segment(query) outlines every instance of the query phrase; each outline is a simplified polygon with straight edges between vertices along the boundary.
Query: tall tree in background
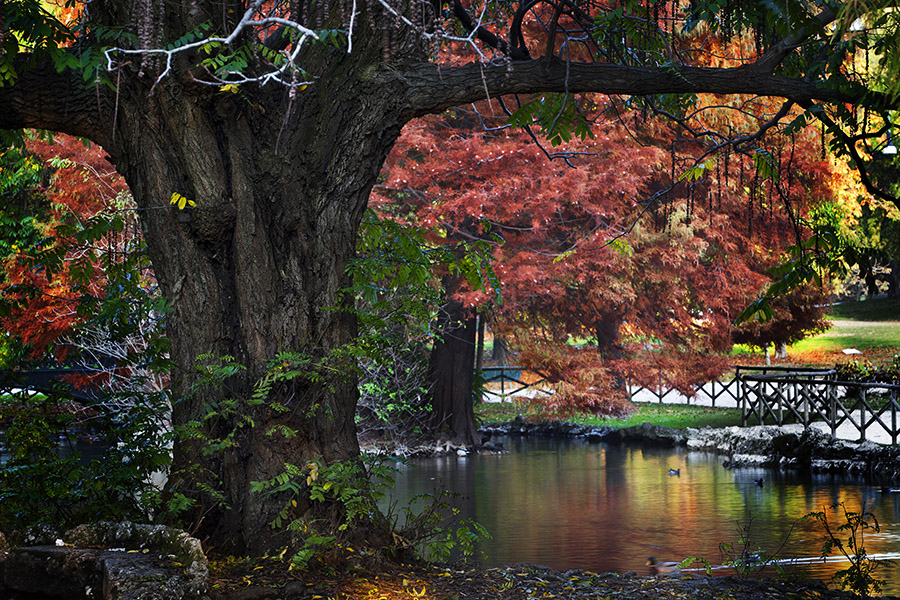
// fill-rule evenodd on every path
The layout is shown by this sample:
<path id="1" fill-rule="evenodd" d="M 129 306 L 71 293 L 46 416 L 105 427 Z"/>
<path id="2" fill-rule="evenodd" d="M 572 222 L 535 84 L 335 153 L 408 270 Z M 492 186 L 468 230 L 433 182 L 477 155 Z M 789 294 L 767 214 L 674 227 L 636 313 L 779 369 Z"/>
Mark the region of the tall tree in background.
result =
<path id="1" fill-rule="evenodd" d="M 696 2 L 688 9 L 672 2 L 488 3 L 453 0 L 447 4 L 392 0 L 327 0 L 323 2 L 165 2 L 113 0 L 86 4 L 78 22 L 69 27 L 47 13 L 36 0 L 3 3 L 0 128 L 36 127 L 86 137 L 103 146 L 132 190 L 161 290 L 173 305 L 168 321 L 176 386 L 184 393 L 172 413 L 176 426 L 197 434 L 177 441 L 170 489 L 193 501 L 200 533 L 222 552 L 262 552 L 290 542 L 291 534 L 268 526 L 282 515 L 331 524 L 343 511 L 339 502 L 316 502 L 281 488 L 267 495 L 253 491 L 287 473 L 301 490 L 308 479 L 287 467 L 317 460 L 329 464 L 358 457 L 354 427 L 355 379 L 342 362 L 356 330 L 352 313 L 338 310 L 363 211 L 382 164 L 404 125 L 413 118 L 488 97 L 532 92 L 621 94 L 635 98 L 661 93 L 655 108 L 681 118 L 690 111 L 693 92 L 757 94 L 785 98 L 784 109 L 756 122 L 757 130 L 773 129 L 797 105 L 827 125 L 835 140 L 855 144 L 884 134 L 890 87 L 897 84 L 885 66 L 862 73 L 843 59 L 868 48 L 896 46 L 897 16 L 881 2 L 862 4 Z M 683 32 L 700 27 L 720 28 L 728 36 L 754 32 L 758 47 L 724 67 L 696 67 L 706 49 L 695 36 L 691 49 L 674 41 Z M 277 379 L 254 398 L 253 386 L 272 367 L 294 362 L 291 380 Z M 200 355 L 233 358 L 244 370 L 195 369 Z M 535 104 L 533 112 L 551 131 L 560 120 Z M 231 374 L 217 386 L 195 386 L 212 372 Z M 216 411 L 229 398 L 243 399 L 238 411 Z M 356 531 L 375 537 L 384 529 L 355 523 Z M 857 18 L 877 28 L 857 34 Z M 725 131 L 720 144 L 742 144 Z M 219 452 L 203 451 L 211 439 Z M 868 137 L 850 139 L 850 128 Z"/>

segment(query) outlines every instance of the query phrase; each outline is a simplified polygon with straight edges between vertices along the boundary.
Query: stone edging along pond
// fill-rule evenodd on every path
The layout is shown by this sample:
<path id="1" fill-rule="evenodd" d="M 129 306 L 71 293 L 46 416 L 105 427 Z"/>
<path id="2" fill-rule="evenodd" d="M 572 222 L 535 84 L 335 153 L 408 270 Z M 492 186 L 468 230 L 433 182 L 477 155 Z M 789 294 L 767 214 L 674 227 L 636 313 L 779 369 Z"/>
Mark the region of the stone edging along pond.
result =
<path id="1" fill-rule="evenodd" d="M 874 484 L 886 486 L 900 483 L 900 446 L 885 446 L 872 442 L 857 443 L 838 439 L 814 429 L 804 429 L 798 425 L 675 429 L 647 424 L 625 428 L 593 427 L 564 422 L 531 423 L 518 419 L 508 423 L 484 426 L 482 432 L 492 435 L 524 435 L 581 438 L 593 441 L 674 447 L 683 446 L 693 450 L 714 452 L 726 458 L 724 466 L 731 468 L 751 466 L 788 469 L 821 473 L 839 473 L 863 476 Z"/>

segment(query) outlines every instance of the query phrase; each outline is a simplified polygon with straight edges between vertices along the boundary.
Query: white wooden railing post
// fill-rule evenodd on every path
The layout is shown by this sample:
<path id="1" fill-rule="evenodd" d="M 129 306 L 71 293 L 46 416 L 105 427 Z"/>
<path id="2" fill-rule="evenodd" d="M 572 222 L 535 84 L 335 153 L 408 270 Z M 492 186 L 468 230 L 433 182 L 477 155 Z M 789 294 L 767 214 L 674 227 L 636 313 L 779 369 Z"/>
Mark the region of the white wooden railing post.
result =
<path id="1" fill-rule="evenodd" d="M 866 396 L 866 389 L 862 387 L 861 392 L 860 415 L 859 429 L 861 441 L 866 441 L 866 423 L 865 418 Z"/>

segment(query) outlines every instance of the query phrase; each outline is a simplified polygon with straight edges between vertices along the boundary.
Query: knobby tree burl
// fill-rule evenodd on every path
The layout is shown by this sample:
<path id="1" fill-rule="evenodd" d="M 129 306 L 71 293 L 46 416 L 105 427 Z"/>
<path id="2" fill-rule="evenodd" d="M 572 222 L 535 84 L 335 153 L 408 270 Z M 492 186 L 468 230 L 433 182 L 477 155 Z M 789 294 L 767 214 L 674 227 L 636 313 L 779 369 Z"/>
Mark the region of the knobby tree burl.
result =
<path id="1" fill-rule="evenodd" d="M 354 420 L 357 382 L 339 351 L 355 339 L 353 314 L 342 309 L 347 267 L 367 200 L 385 158 L 406 121 L 456 105 L 509 94 L 594 92 L 631 97 L 701 93 L 774 96 L 829 121 L 836 139 L 852 117 L 850 107 L 869 106 L 874 114 L 884 114 L 890 99 L 876 87 L 864 85 L 826 59 L 857 50 L 846 39 L 856 18 L 881 19 L 877 5 L 867 17 L 825 1 L 784 3 L 789 18 L 774 19 L 771 7 L 693 3 L 693 8 L 670 2 L 534 0 L 500 4 L 467 1 L 363 0 L 219 1 L 97 0 L 83 5 L 79 20 L 65 27 L 32 0 L 2 3 L 0 75 L 0 129 L 37 128 L 83 136 L 104 147 L 133 192 L 159 284 L 173 306 L 168 319 L 176 388 L 184 397 L 174 404 L 174 425 L 203 422 L 211 439 L 231 437 L 218 453 L 206 452 L 203 440 L 187 437 L 176 442 L 171 487 L 194 496 L 200 531 L 219 551 L 260 553 L 283 544 L 286 538 L 268 525 L 285 505 L 284 495 L 251 493 L 252 482 L 268 481 L 292 465 L 319 458 L 328 464 L 358 457 Z M 697 56 L 679 45 L 689 17 L 699 27 L 756 32 L 758 52 L 723 68 L 698 66 Z M 285 381 L 270 388 L 266 401 L 211 421 L 202 418 L 227 398 L 248 396 L 274 356 L 285 350 L 312 357 L 318 376 Z M 188 392 L 202 375 L 194 366 L 199 356 L 230 357 L 248 368 L 215 386 Z M 194 202 L 182 209 L 169 203 L 175 193 Z M 292 511 L 302 515 L 312 504 L 300 502 Z M 886 130 L 869 122 L 871 137 Z M 237 427 L 248 416 L 256 426 Z"/>

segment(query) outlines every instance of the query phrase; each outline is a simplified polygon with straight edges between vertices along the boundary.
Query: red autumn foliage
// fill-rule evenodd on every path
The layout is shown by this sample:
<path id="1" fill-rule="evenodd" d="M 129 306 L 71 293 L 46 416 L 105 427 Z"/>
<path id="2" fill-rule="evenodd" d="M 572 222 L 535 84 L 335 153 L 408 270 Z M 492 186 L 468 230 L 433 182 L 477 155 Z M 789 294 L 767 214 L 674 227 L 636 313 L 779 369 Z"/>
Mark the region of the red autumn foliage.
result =
<path id="1" fill-rule="evenodd" d="M 38 225 L 44 238 L 40 247 L 23 249 L 9 258 L 4 266 L 5 276 L 1 289 L 7 300 L 17 300 L 10 315 L 2 320 L 3 327 L 26 344 L 32 357 L 39 358 L 49 349 L 54 350 L 60 359 L 65 353 L 65 345 L 54 347 L 60 339 L 70 335 L 84 319 L 77 309 L 85 296 L 101 297 L 104 289 L 104 262 L 112 260 L 136 229 L 132 225 L 130 234 L 108 234 L 103 241 L 103 248 L 89 246 L 77 239 L 79 226 L 98 214 L 118 211 L 129 197 L 125 183 L 107 160 L 105 152 L 97 146 L 86 146 L 76 138 L 59 134 L 53 143 L 41 140 L 28 141 L 28 149 L 45 162 L 52 173 L 43 192 L 47 205 L 46 218 Z"/>
<path id="2" fill-rule="evenodd" d="M 567 153 L 568 159 L 551 160 L 523 131 L 499 127 L 505 119 L 497 102 L 480 105 L 477 112 L 456 109 L 409 124 L 387 163 L 384 184 L 377 187 L 371 204 L 380 210 L 434 228 L 433 243 L 499 236 L 494 252 L 503 305 L 489 306 L 490 292 L 459 292 L 466 305 L 492 314 L 492 330 L 508 339 L 519 353 L 518 362 L 558 384 L 550 407 L 561 412 L 577 407 L 607 413 L 624 411 L 622 378 L 644 385 L 669 384 L 689 393 L 727 367 L 733 317 L 768 283 L 764 271 L 773 264 L 782 248 L 795 241 L 796 229 L 784 206 L 799 218 L 813 199 L 827 192 L 828 164 L 821 160 L 814 131 L 765 143 L 780 176 L 776 183 L 757 176 L 752 155 L 718 152 L 707 166 L 681 181 L 677 177 L 706 158 L 707 146 L 633 112 L 617 120 L 610 104 L 597 105 L 593 98 L 581 98 L 579 109 L 593 121 L 596 138 L 566 143 L 552 151 Z M 756 102 L 743 113 L 746 120 L 772 109 Z M 698 112 L 698 122 L 724 118 L 719 110 Z M 740 119 L 732 123 L 732 133 L 740 135 Z"/>

